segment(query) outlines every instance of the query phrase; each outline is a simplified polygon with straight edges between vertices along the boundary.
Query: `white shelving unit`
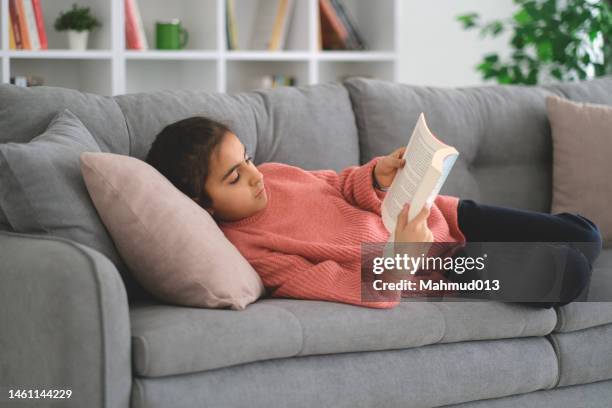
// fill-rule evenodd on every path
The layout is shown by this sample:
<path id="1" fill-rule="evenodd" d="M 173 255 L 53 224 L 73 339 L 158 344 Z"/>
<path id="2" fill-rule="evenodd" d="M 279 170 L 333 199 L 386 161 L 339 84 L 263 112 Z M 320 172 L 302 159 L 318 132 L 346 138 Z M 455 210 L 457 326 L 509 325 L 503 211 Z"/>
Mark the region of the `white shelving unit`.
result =
<path id="1" fill-rule="evenodd" d="M 332 81 L 338 82 L 348 75 L 359 75 L 395 81 L 398 79 L 399 19 L 403 0 L 343 0 L 369 48 L 367 51 L 322 51 L 318 49 L 318 0 L 296 0 L 284 51 L 227 50 L 225 18 L 226 0 L 138 0 L 150 51 L 125 50 L 123 0 L 76 0 L 78 5 L 90 7 L 93 14 L 102 22 L 102 26 L 90 34 L 89 49 L 85 51 L 67 51 L 67 38 L 53 29 L 53 22 L 60 12 L 69 9 L 75 0 L 41 0 L 50 50 L 36 51 L 10 50 L 8 43 L 8 0 L 0 0 L 0 60 L 0 76 L 3 83 L 9 83 L 12 75 L 36 75 L 44 77 L 44 85 L 61 86 L 104 95 L 114 95 L 163 89 L 197 89 L 220 92 L 238 92 L 258 87 L 260 76 L 267 74 L 284 74 L 296 76 L 298 86 Z M 189 42 L 184 50 L 176 51 L 155 50 L 154 26 L 156 21 L 178 18 L 189 32 Z M 246 43 L 253 18 L 252 10 L 259 0 L 236 0 L 236 16 L 239 36 L 239 46 Z"/>

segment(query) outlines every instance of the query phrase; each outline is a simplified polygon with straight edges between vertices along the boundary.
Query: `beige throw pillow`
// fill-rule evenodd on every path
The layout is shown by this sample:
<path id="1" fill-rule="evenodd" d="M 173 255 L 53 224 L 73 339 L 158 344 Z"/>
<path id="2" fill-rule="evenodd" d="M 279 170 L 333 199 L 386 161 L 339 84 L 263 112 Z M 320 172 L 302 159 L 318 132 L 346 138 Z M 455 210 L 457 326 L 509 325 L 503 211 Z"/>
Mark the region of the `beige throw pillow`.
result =
<path id="1" fill-rule="evenodd" d="M 259 276 L 249 263 L 227 239 L 209 214 L 176 188 L 162 175 L 146 162 L 129 156 L 107 153 L 95 153 L 87 152 L 80 155 L 81 170 L 87 189 L 98 212 L 124 260 L 139 283 L 161 300 L 173 304 L 196 307 L 244 309 L 264 293 L 264 286 Z"/>
<path id="2" fill-rule="evenodd" d="M 605 247 L 612 246 L 612 211 L 609 206 L 612 201 L 612 107 L 609 106 L 574 102 L 551 95 L 545 99 L 552 132 L 553 150 L 553 192 L 551 212 L 576 212 L 590 219 L 599 227 Z"/>

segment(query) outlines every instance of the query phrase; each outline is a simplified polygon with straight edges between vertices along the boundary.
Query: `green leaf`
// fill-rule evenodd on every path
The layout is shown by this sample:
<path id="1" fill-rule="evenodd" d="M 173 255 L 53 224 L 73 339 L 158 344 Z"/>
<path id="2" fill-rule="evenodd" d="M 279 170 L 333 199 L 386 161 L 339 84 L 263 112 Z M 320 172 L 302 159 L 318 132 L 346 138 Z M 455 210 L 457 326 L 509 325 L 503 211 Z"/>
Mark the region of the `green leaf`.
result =
<path id="1" fill-rule="evenodd" d="M 466 14 L 458 16 L 456 18 L 459 22 L 463 23 L 463 27 L 464 29 L 468 29 L 476 26 L 477 24 L 477 20 L 480 18 L 478 13 L 468 13 L 470 14 Z"/>
<path id="2" fill-rule="evenodd" d="M 478 70 L 484 73 L 490 72 L 493 66 L 493 64 L 489 62 L 484 62 L 477 65 L 477 70 Z"/>
<path id="3" fill-rule="evenodd" d="M 484 56 L 484 59 L 486 62 L 495 63 L 499 61 L 499 57 L 498 54 L 494 53 L 492 53 Z"/>
<path id="4" fill-rule="evenodd" d="M 529 14 L 524 8 L 523 10 L 521 10 L 515 14 L 514 13 L 513 19 L 520 25 L 524 25 L 528 24 L 533 21 L 532 17 Z"/>
<path id="5" fill-rule="evenodd" d="M 553 49 L 552 45 L 549 41 L 545 41 L 537 44 L 537 53 L 540 60 L 545 61 L 549 61 L 552 59 L 553 53 Z"/>
<path id="6" fill-rule="evenodd" d="M 512 83 L 512 79 L 509 74 L 508 69 L 509 68 L 505 67 L 500 70 L 498 77 L 498 83 L 503 84 L 510 84 Z"/>

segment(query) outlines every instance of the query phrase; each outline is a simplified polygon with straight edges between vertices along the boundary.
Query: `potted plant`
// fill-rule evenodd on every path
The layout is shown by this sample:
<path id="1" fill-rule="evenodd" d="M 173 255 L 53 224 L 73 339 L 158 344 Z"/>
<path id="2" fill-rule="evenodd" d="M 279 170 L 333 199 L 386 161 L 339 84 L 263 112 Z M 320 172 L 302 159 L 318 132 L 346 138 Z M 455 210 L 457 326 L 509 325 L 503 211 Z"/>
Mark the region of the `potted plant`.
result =
<path id="1" fill-rule="evenodd" d="M 559 2 L 555 0 L 513 0 L 519 9 L 510 18 L 482 23 L 479 13 L 470 13 L 456 17 L 466 29 L 479 29 L 481 36 L 489 36 L 496 37 L 508 29 L 513 33 L 510 42 L 512 52 L 510 57 L 504 59 L 497 53 L 486 54 L 477 68 L 484 80 L 496 79 L 499 84 L 525 84 L 530 85 L 557 80 L 566 81 L 583 80 L 590 76 L 604 76 L 612 73 L 612 1 L 575 0 L 570 2 Z"/>
<path id="2" fill-rule="evenodd" d="M 90 13 L 89 7 L 80 7 L 75 4 L 74 3 L 71 10 L 64 12 L 60 12 L 60 15 L 55 19 L 54 28 L 58 31 L 67 31 L 69 47 L 72 50 L 85 50 L 87 46 L 88 35 L 91 30 L 101 25 L 99 21 Z"/>

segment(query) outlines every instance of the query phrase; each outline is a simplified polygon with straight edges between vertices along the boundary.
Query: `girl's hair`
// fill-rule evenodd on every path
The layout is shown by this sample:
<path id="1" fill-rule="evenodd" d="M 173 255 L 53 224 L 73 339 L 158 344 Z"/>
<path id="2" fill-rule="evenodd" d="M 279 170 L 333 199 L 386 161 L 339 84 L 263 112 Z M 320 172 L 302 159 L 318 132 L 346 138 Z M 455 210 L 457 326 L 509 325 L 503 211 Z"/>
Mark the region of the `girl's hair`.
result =
<path id="1" fill-rule="evenodd" d="M 213 152 L 217 150 L 225 134 L 231 131 L 227 125 L 202 116 L 195 116 L 178 121 L 166 126 L 156 137 L 147 155 L 145 161 L 155 168 L 182 192 L 190 197 L 196 197 L 199 205 L 203 208 L 209 208 L 212 204 L 212 199 L 205 190 L 204 186 L 209 173 L 209 166 Z"/>

